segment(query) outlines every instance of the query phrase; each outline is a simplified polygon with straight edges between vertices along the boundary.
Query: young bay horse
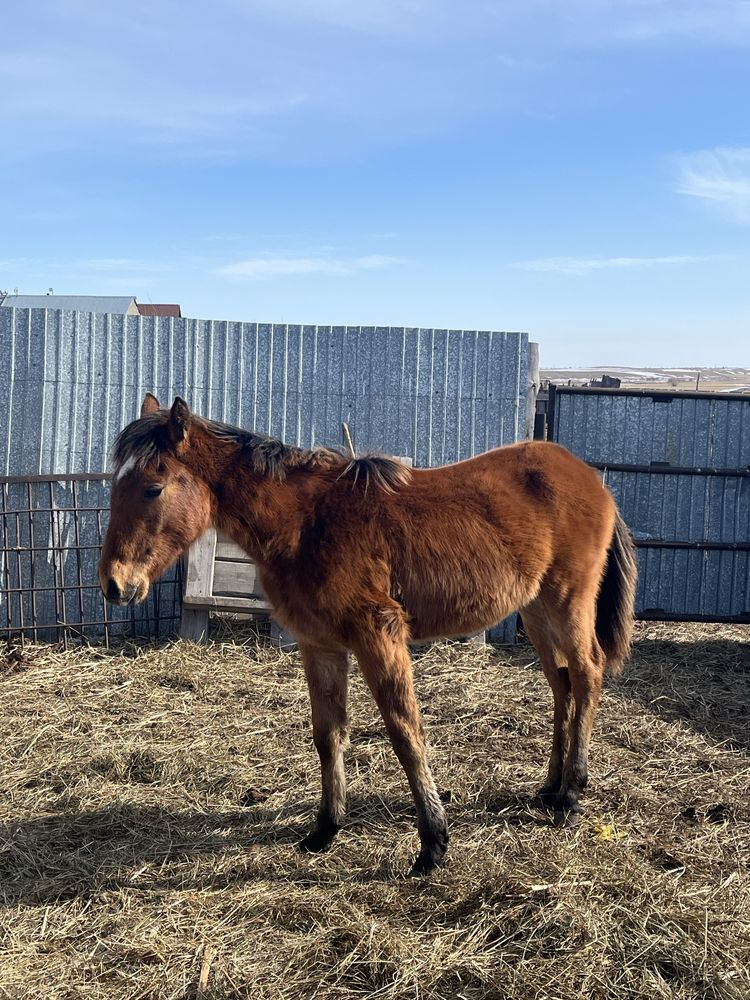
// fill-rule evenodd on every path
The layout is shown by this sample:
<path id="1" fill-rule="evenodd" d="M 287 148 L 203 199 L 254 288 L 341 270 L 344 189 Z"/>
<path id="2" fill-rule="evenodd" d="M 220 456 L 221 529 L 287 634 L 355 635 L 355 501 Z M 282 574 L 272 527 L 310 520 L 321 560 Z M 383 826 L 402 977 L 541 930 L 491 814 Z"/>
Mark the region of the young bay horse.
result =
<path id="1" fill-rule="evenodd" d="M 311 698 L 313 734 L 322 772 L 322 800 L 315 825 L 300 846 L 314 852 L 328 846 L 343 823 L 345 808 L 344 750 L 347 732 L 348 653 L 352 652 L 376 701 L 395 752 L 407 776 L 415 804 L 421 848 L 412 873 L 426 874 L 442 861 L 448 842 L 447 820 L 427 761 L 424 732 L 414 690 L 409 641 L 473 634 L 520 609 L 526 633 L 534 645 L 554 697 L 553 739 L 547 778 L 539 796 L 562 823 L 580 813 L 579 794 L 586 784 L 589 742 L 606 667 L 617 672 L 628 655 L 632 629 L 636 568 L 630 534 L 596 471 L 554 443 L 526 442 L 506 446 L 446 467 L 411 470 L 392 458 L 370 455 L 349 459 L 334 450 L 295 448 L 269 437 L 200 418 L 178 397 L 167 411 L 148 393 L 138 419 L 122 430 L 115 443 L 111 515 L 98 572 L 105 597 L 121 605 L 144 600 L 151 584 L 212 524 L 228 534 L 256 561 L 262 585 L 278 620 L 297 637 Z"/>

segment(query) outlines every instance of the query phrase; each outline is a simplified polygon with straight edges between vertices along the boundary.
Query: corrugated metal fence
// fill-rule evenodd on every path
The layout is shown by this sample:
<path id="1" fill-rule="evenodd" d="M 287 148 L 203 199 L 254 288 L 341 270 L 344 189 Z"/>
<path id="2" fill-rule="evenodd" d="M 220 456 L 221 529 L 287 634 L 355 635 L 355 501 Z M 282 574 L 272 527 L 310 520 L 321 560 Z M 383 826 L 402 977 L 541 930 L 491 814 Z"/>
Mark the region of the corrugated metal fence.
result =
<path id="1" fill-rule="evenodd" d="M 301 446 L 341 444 L 341 423 L 348 422 L 358 449 L 370 447 L 413 458 L 416 465 L 428 467 L 464 458 L 523 436 L 528 350 L 527 334 L 425 329 L 272 325 L 45 310 L 0 310 L 0 442 L 1 474 L 99 472 L 107 467 L 107 452 L 116 433 L 136 416 L 145 391 L 154 391 L 165 404 L 178 392 L 202 415 L 271 434 Z"/>
<path id="2" fill-rule="evenodd" d="M 637 613 L 643 619 L 663 619 L 750 622 L 750 397 L 724 394 L 566 388 L 558 387 L 550 401 L 550 436 L 601 471 L 637 541 L 639 561 Z"/>
<path id="3" fill-rule="evenodd" d="M 526 334 L 426 329 L 273 325 L 31 309 L 1 309 L 0 314 L 0 476 L 55 475 L 53 524 L 60 538 L 76 534 L 74 486 L 59 475 L 103 472 L 114 435 L 137 415 L 145 391 L 154 391 L 165 405 L 178 393 L 204 416 L 268 433 L 300 446 L 341 444 L 342 422 L 348 423 L 358 449 L 376 448 L 392 454 L 412 457 L 416 466 L 440 465 L 523 437 L 527 389 L 528 342 Z M 81 551 L 86 552 L 84 577 L 93 577 L 94 552 L 107 517 L 105 509 L 97 522 L 84 518 L 74 547 L 50 544 L 49 557 L 36 560 L 36 589 L 47 588 L 38 605 L 44 625 L 60 622 L 60 580 L 75 581 L 81 574 Z M 9 628 L 30 605 L 31 597 L 20 593 L 10 602 L 21 581 L 13 576 L 17 555 L 0 552 L 0 611 L 4 601 Z M 64 621 L 74 627 L 76 605 L 83 601 L 81 616 L 97 625 L 103 614 L 93 578 L 94 586 L 62 605 Z M 23 484 L 6 484 L 5 503 L 17 495 L 31 509 Z M 51 515 L 37 509 L 34 515 L 40 538 Z M 100 483 L 96 506 L 105 508 L 107 483 Z M 10 534 L 22 546 L 25 536 L 11 525 Z"/>

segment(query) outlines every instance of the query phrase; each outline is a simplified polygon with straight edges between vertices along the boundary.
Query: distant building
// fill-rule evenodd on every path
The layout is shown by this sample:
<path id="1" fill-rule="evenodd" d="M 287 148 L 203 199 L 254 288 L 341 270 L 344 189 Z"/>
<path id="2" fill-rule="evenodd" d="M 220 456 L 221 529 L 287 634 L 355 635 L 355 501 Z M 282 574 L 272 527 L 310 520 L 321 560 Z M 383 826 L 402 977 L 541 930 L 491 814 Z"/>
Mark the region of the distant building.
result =
<path id="1" fill-rule="evenodd" d="M 135 296 L 89 296 L 48 294 L 34 295 L 6 294 L 0 291 L 0 307 L 9 308 L 35 308 L 77 310 L 82 312 L 111 313 L 122 315 L 142 315 L 147 316 L 182 317 L 180 304 L 146 304 L 138 303 Z"/>
<path id="2" fill-rule="evenodd" d="M 617 377 L 604 374 L 602 374 L 601 378 L 592 380 L 588 383 L 584 383 L 584 385 L 588 385 L 592 387 L 615 388 L 620 388 L 621 384 L 621 379 Z"/>
<path id="3" fill-rule="evenodd" d="M 0 308 L 34 308 L 76 310 L 84 312 L 105 313 L 114 313 L 122 315 L 138 315 L 138 306 L 134 296 L 89 296 L 48 294 L 42 295 L 7 294 L 0 303 Z"/>
<path id="4" fill-rule="evenodd" d="M 171 317 L 178 318 L 182 317 L 180 304 L 155 304 L 151 303 L 147 304 L 141 303 L 137 303 L 138 311 L 140 315 L 149 316 Z"/>

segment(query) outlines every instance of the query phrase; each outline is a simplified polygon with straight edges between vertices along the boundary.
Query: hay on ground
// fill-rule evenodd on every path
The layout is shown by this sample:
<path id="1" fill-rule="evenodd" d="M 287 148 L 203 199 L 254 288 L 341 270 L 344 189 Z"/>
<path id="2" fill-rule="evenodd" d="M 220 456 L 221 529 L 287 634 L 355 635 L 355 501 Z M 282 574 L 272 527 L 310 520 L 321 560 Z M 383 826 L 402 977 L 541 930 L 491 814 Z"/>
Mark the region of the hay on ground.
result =
<path id="1" fill-rule="evenodd" d="M 750 994 L 750 854 L 749 761 L 750 629 L 744 627 L 640 625 L 632 661 L 621 678 L 608 684 L 595 734 L 586 820 L 575 830 L 558 830 L 529 803 L 543 776 L 550 738 L 551 697 L 531 647 L 483 648 L 470 644 L 438 644 L 416 659 L 415 672 L 436 778 L 447 804 L 452 838 L 447 867 L 426 880 L 403 879 L 417 846 L 411 802 L 372 701 L 357 675 L 352 683 L 352 737 L 347 759 L 351 809 L 347 826 L 327 854 L 306 857 L 294 849 L 315 814 L 319 784 L 305 685 L 297 654 L 280 653 L 261 641 L 234 642 L 228 632 L 206 647 L 179 642 L 159 647 L 62 651 L 38 645 L 0 654 L 2 800 L 0 840 L 0 997 L 105 1000 L 208 998 L 379 998 L 391 1000 L 642 998 L 745 1000 Z"/>

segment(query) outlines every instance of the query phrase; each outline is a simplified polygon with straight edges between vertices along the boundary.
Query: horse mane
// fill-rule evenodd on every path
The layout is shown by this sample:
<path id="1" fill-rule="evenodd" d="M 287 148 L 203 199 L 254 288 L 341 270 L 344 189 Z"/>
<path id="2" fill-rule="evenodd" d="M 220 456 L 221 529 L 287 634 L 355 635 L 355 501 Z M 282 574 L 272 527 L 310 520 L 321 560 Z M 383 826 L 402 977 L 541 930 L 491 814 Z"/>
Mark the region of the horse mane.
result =
<path id="1" fill-rule="evenodd" d="M 339 478 L 350 477 L 353 481 L 353 487 L 362 478 L 366 491 L 371 483 L 388 493 L 395 493 L 397 489 L 405 485 L 410 481 L 411 475 L 409 468 L 397 460 L 375 453 L 366 453 L 360 456 L 349 459 Z"/>
<path id="2" fill-rule="evenodd" d="M 341 469 L 339 479 L 351 479 L 353 488 L 361 483 L 366 491 L 371 484 L 391 494 L 410 481 L 410 469 L 393 458 L 374 453 L 348 458 L 336 449 L 322 448 L 307 449 L 287 444 L 269 435 L 247 430 L 193 415 L 192 422 L 220 440 L 230 441 L 238 445 L 256 473 L 283 481 L 288 472 L 298 469 Z M 126 466 L 142 468 L 170 447 L 167 431 L 166 410 L 140 417 L 124 428 L 116 438 L 113 448 L 113 463 L 117 470 Z"/>

